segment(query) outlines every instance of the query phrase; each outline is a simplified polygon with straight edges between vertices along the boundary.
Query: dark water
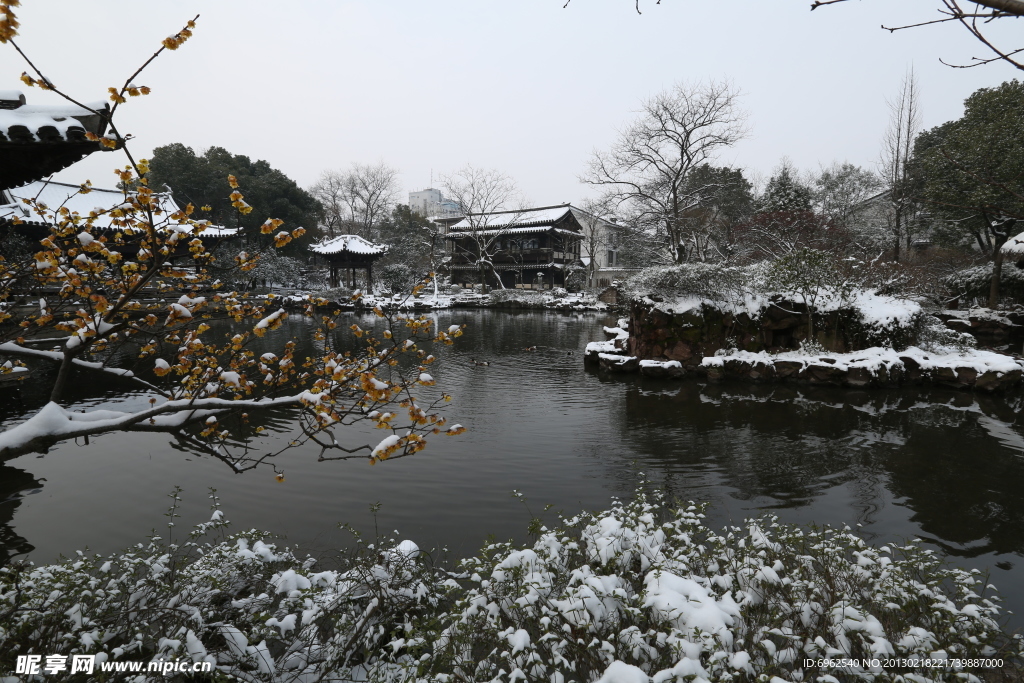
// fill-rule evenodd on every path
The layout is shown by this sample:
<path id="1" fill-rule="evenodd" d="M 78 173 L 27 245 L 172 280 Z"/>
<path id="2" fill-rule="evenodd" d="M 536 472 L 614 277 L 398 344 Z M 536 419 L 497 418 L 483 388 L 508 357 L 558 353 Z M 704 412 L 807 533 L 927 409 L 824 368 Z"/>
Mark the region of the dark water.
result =
<path id="1" fill-rule="evenodd" d="M 395 530 L 425 547 L 447 546 L 455 556 L 474 552 L 487 537 L 525 539 L 528 519 L 549 504 L 567 513 L 604 507 L 612 496 L 630 497 L 642 474 L 678 498 L 709 501 L 714 526 L 769 511 L 790 522 L 857 526 L 874 543 L 920 536 L 947 553 L 954 563 L 987 570 L 1015 613 L 1013 626 L 1024 626 L 1024 427 L 1017 413 L 1018 400 L 942 391 L 891 392 L 656 381 L 633 376 L 606 376 L 583 368 L 581 353 L 587 341 L 602 339 L 601 326 L 614 321 L 597 315 L 450 311 L 437 314 L 439 324 L 468 323 L 467 333 L 451 348 L 441 348 L 431 374 L 456 398 L 447 413 L 470 430 L 459 438 L 436 437 L 426 451 L 413 457 L 369 466 L 364 461 L 318 462 L 314 450 L 300 447 L 274 459 L 287 478 L 279 484 L 269 467 L 241 474 L 162 435 L 120 434 L 60 445 L 41 458 L 31 454 L 0 465 L 0 540 L 8 554 L 23 553 L 40 563 L 84 547 L 110 553 L 165 525 L 166 496 L 175 484 L 185 489 L 179 529 L 208 518 L 206 488 L 215 486 L 234 527 L 270 529 L 312 553 L 346 544 L 350 538 L 335 525 L 346 521 L 366 532 Z M 77 389 L 95 405 L 145 405 L 146 398 L 83 374 Z M 19 400 L 9 392 L 0 398 L 0 414 L 7 426 L 42 400 L 27 386 Z M 291 437 L 286 416 L 278 416 L 268 446 Z M 307 324 L 294 318 L 286 325 L 291 334 L 308 340 Z M 524 493 L 526 505 L 511 496 L 513 489 Z M 355 438 L 379 440 L 380 431 Z M 487 367 L 471 364 L 470 358 L 491 362 Z M 368 508 L 380 502 L 375 518 Z"/>

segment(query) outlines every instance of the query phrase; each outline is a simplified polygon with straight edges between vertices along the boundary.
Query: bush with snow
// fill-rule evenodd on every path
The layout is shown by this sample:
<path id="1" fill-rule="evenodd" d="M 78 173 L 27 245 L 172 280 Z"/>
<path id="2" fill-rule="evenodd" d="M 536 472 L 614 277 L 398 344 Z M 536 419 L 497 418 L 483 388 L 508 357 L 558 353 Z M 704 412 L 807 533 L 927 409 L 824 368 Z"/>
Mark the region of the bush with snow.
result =
<path id="1" fill-rule="evenodd" d="M 987 300 L 990 292 L 992 269 L 990 264 L 967 267 L 957 271 L 943 279 L 942 283 L 949 291 L 951 295 L 958 295 L 967 300 L 978 298 L 983 302 Z M 1011 263 L 1005 263 L 1000 273 L 1000 292 L 1002 296 L 1011 297 L 1018 300 L 1024 300 L 1024 269 L 1018 268 Z"/>
<path id="2" fill-rule="evenodd" d="M 982 670 L 924 666 L 865 666 L 819 669 L 804 662 L 818 659 L 1000 658 L 1010 667 L 1018 665 L 1024 648 L 1000 629 L 998 600 L 979 573 L 950 568 L 917 542 L 872 547 L 849 530 L 788 527 L 766 517 L 716 532 L 705 526 L 700 505 L 673 509 L 659 496 L 638 494 L 634 502 L 613 504 L 607 512 L 579 514 L 551 531 L 535 523 L 536 541 L 529 547 L 492 543 L 452 572 L 437 568 L 410 542 L 358 546 L 337 569 L 323 570 L 267 542 L 268 535 L 253 530 L 205 543 L 204 536 L 224 532 L 226 523 L 219 510 L 180 546 L 156 538 L 111 558 L 76 556 L 55 566 L 11 566 L 0 571 L 0 667 L 12 669 L 16 655 L 30 653 L 93 653 L 104 659 L 158 660 L 183 658 L 213 662 L 220 673 L 246 681 L 376 680 L 381 681 L 636 681 L 640 683 L 678 681 L 978 680 Z"/>
<path id="3" fill-rule="evenodd" d="M 949 328 L 939 319 L 932 315 L 922 315 L 919 321 L 916 333 L 918 347 L 927 352 L 938 354 L 965 354 L 977 348 L 977 339 L 969 333 L 957 331 Z"/>
<path id="4" fill-rule="evenodd" d="M 622 289 L 629 298 L 639 298 L 670 299 L 678 297 L 692 296 L 704 299 L 730 302 L 741 297 L 750 279 L 750 273 L 746 269 L 714 263 L 688 263 L 670 266 L 657 266 L 644 269 L 626 280 Z"/>

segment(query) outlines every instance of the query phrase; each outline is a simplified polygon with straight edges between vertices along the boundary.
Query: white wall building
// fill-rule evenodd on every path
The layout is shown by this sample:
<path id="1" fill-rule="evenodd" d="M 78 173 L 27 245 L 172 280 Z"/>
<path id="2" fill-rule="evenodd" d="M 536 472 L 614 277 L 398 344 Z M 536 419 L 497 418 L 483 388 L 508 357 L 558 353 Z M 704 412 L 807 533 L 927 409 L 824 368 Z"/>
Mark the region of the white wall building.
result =
<path id="1" fill-rule="evenodd" d="M 412 211 L 426 217 L 453 217 L 462 215 L 460 208 L 455 202 L 445 199 L 440 190 L 433 188 L 409 193 L 409 206 Z"/>

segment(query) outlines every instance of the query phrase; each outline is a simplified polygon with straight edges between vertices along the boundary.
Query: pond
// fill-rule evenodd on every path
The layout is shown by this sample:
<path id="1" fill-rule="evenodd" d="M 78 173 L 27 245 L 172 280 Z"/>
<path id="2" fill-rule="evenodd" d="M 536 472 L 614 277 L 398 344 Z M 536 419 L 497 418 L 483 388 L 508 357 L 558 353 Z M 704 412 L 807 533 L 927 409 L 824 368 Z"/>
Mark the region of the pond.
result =
<path id="1" fill-rule="evenodd" d="M 630 497 L 642 476 L 681 500 L 709 501 L 713 527 L 768 512 L 790 522 L 856 526 L 872 543 L 920 537 L 961 565 L 988 571 L 1016 616 L 1012 625 L 1024 627 L 1024 428 L 1017 409 L 1019 400 L 937 390 L 865 391 L 789 386 L 715 385 L 602 374 L 583 367 L 582 350 L 615 319 L 598 314 L 453 310 L 434 314 L 440 325 L 467 323 L 466 334 L 442 350 L 430 373 L 455 397 L 446 414 L 469 429 L 461 437 L 436 437 L 422 454 L 369 467 L 365 461 L 317 462 L 317 451 L 302 446 L 274 459 L 286 480 L 278 483 L 269 467 L 234 475 L 226 465 L 159 434 L 117 434 L 57 446 L 44 455 L 23 456 L 0 465 L 0 538 L 5 554 L 25 553 L 38 564 L 83 548 L 108 553 L 142 540 L 153 529 L 166 529 L 167 496 L 176 484 L 184 489 L 179 530 L 209 518 L 207 488 L 215 487 L 234 529 L 264 528 L 286 537 L 286 543 L 315 554 L 351 542 L 337 523 L 348 522 L 366 534 L 396 532 L 424 547 L 447 547 L 453 557 L 475 552 L 486 538 L 527 540 L 528 519 L 549 504 L 566 513 L 604 507 L 612 496 Z M 145 405 L 145 396 L 82 374 L 75 389 L 93 405 Z M 7 426 L 41 402 L 45 373 L 37 384 L 0 396 L 0 417 Z M 309 343 L 309 325 L 296 315 L 282 329 Z M 291 438 L 285 415 L 270 425 L 279 440 Z M 374 444 L 381 432 L 365 435 Z M 510 495 L 522 491 L 525 503 Z"/>

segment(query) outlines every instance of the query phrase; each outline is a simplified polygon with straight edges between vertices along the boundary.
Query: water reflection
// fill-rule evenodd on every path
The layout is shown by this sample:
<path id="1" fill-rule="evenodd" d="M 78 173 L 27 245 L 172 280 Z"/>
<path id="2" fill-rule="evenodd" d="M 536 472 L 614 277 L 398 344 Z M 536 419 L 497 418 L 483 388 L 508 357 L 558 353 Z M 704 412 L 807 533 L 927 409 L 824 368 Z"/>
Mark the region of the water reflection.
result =
<path id="1" fill-rule="evenodd" d="M 15 532 L 10 524 L 24 497 L 41 491 L 42 482 L 24 470 L 0 464 L 0 565 L 6 564 L 16 557 L 31 552 L 35 547 Z"/>
<path id="2" fill-rule="evenodd" d="M 43 459 L 21 457 L 0 471 L 2 480 L 21 472 L 30 482 L 46 479 L 43 495 L 23 498 L 0 527 L 37 547 L 32 559 L 42 562 L 85 545 L 109 552 L 135 541 L 162 522 L 160 496 L 177 483 L 187 489 L 183 525 L 208 517 L 201 492 L 215 485 L 236 528 L 269 528 L 310 549 L 348 542 L 333 526 L 343 520 L 369 531 L 398 529 L 424 546 L 449 546 L 456 554 L 473 552 L 486 536 L 524 539 L 529 513 L 508 494 L 513 488 L 525 492 L 535 513 L 548 502 L 567 512 L 604 506 L 611 495 L 630 496 L 641 473 L 677 498 L 710 501 L 713 525 L 769 511 L 790 522 L 862 525 L 861 532 L 875 542 L 922 536 L 966 566 L 995 570 L 994 580 L 1019 613 L 1024 605 L 1024 579 L 1018 558 L 1024 551 L 1024 432 L 1019 417 L 1019 400 L 943 391 L 850 391 L 828 388 L 657 381 L 637 376 L 612 376 L 584 369 L 580 352 L 613 319 L 595 315 L 452 311 L 436 313 L 438 325 L 467 324 L 467 332 L 454 346 L 431 349 L 439 357 L 431 372 L 439 386 L 457 397 L 448 414 L 470 430 L 456 439 L 439 438 L 417 457 L 370 467 L 362 463 L 318 463 L 316 450 L 307 446 L 285 453 L 274 461 L 288 474 L 283 485 L 259 469 L 239 476 L 185 443 L 170 443 L 166 435 L 137 434 L 100 437 L 88 445 L 61 444 Z M 94 405 L 146 400 L 118 386 L 88 386 Z M 271 433 L 258 447 L 269 449 L 292 438 L 295 429 L 286 414 L 270 418 Z M 295 317 L 285 327 L 305 345 L 299 353 L 313 352 L 305 322 Z M 6 418 L 22 409 L 9 402 L 0 402 Z M 380 432 L 355 432 L 353 438 L 380 439 Z M 367 507 L 378 501 L 384 505 L 374 520 Z M 267 336 L 266 351 L 280 344 Z M 356 318 L 365 329 L 374 319 Z"/>

